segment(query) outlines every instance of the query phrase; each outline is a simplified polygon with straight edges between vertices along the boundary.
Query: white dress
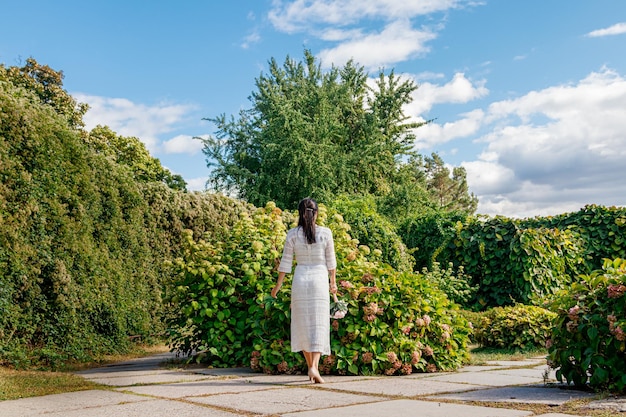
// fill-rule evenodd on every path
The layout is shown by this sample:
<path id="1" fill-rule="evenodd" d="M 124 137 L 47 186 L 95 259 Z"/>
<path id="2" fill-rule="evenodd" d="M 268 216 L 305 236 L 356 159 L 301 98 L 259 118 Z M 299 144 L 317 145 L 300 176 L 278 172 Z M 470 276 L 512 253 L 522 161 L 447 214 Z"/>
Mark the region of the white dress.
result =
<path id="1" fill-rule="evenodd" d="M 316 243 L 307 244 L 305 235 L 301 228 L 297 227 L 288 231 L 281 261 L 278 271 L 287 273 L 291 273 L 294 255 L 297 263 L 292 281 L 291 300 L 291 351 L 296 352 L 302 351 L 313 352 L 320 352 L 324 355 L 330 355 L 330 315 L 329 270 L 336 269 L 336 260 L 332 233 L 330 229 L 320 226 L 316 226 Z"/>

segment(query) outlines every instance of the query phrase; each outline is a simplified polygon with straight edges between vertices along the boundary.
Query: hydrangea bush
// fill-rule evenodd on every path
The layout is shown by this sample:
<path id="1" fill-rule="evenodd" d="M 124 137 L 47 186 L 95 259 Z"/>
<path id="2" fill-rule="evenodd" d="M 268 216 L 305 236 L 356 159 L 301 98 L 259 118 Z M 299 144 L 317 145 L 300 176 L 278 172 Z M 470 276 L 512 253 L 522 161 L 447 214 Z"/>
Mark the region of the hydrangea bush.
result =
<path id="1" fill-rule="evenodd" d="M 242 214 L 240 221 L 219 243 L 195 242 L 189 236 L 185 256 L 173 264 L 178 273 L 178 284 L 169 299 L 180 313 L 169 321 L 172 348 L 185 353 L 195 352 L 197 358 L 214 366 L 250 365 L 252 369 L 269 373 L 297 373 L 307 369 L 302 353 L 290 352 L 290 278 L 286 280 L 276 299 L 268 296 L 277 278 L 277 269 L 287 228 L 295 226 L 296 215 L 280 210 L 270 203 L 252 214 Z M 459 313 L 458 309 L 437 286 L 419 274 L 397 271 L 381 261 L 382 251 L 362 245 L 348 234 L 350 228 L 339 214 L 320 206 L 318 222 L 331 228 L 335 239 L 338 267 L 339 302 L 347 307 L 345 317 L 331 320 L 331 355 L 323 357 L 320 366 L 321 373 L 358 374 L 404 374 L 456 369 L 466 361 L 470 329 L 468 323 Z"/>
<path id="2" fill-rule="evenodd" d="M 543 348 L 551 333 L 552 326 L 557 314 L 541 307 L 518 304 L 513 306 L 491 308 L 481 314 L 481 319 L 474 323 L 474 340 L 484 347 L 526 350 L 530 349 Z"/>
<path id="3" fill-rule="evenodd" d="M 604 260 L 603 268 L 582 276 L 555 300 L 552 307 L 558 314 L 551 338 L 547 341 L 549 365 L 557 370 L 556 374 L 558 379 L 577 386 L 588 386 L 595 390 L 601 391 L 606 390 L 618 393 L 626 393 L 626 260 L 622 259 Z"/>

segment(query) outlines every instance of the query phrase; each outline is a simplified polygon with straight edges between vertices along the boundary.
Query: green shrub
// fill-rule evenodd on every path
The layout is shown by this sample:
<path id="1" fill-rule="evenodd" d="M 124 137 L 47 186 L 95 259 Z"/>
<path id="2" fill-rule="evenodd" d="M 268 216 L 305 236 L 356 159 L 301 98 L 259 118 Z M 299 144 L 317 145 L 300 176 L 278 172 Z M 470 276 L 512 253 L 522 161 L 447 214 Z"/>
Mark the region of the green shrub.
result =
<path id="1" fill-rule="evenodd" d="M 517 304 L 519 305 L 493 308 L 482 313 L 482 317 L 478 323 L 474 323 L 474 335 L 476 342 L 485 347 L 526 350 L 544 347 L 549 337 L 556 314 L 541 307 Z"/>
<path id="2" fill-rule="evenodd" d="M 478 287 L 471 284 L 471 277 L 465 274 L 463 266 L 459 266 L 455 273 L 453 264 L 450 262 L 447 269 L 441 269 L 438 262 L 433 262 L 430 272 L 426 267 L 422 271 L 423 278 L 432 282 L 446 294 L 450 300 L 467 309 L 471 305 Z"/>
<path id="3" fill-rule="evenodd" d="M 332 208 L 341 213 L 346 223 L 350 224 L 350 234 L 353 238 L 358 240 L 361 245 L 365 245 L 372 249 L 380 249 L 382 253 L 382 261 L 387 263 L 399 271 L 413 271 L 414 259 L 391 223 L 382 215 L 376 211 L 376 203 L 373 197 L 356 198 L 352 197 L 340 197 L 332 202 Z"/>
<path id="4" fill-rule="evenodd" d="M 558 314 L 552 334 L 547 344 L 549 354 L 548 358 L 550 366 L 557 369 L 557 378 L 578 386 L 589 386 L 595 390 L 607 390 L 622 394 L 626 392 L 626 260 L 620 258 L 613 260 L 606 260 L 602 269 L 580 277 L 569 289 L 563 291 L 554 301 L 551 308 Z"/>
<path id="5" fill-rule="evenodd" d="M 433 264 L 441 259 L 440 254 L 449 244 L 451 240 L 455 235 L 455 226 L 457 222 L 463 221 L 469 216 L 460 212 L 444 212 L 438 211 L 422 214 L 418 214 L 403 220 L 398 228 L 398 233 L 401 237 L 403 241 L 411 251 L 418 269 L 427 268 L 432 268 Z M 440 261 L 444 262 L 447 260 L 443 259 Z"/>
<path id="6" fill-rule="evenodd" d="M 294 225 L 295 215 L 280 211 L 270 202 L 265 208 L 257 209 L 251 216 L 243 213 L 240 220 L 220 242 L 213 244 L 203 241 L 195 242 L 188 233 L 185 255 L 173 264 L 179 275 L 176 290 L 169 299 L 180 314 L 169 321 L 172 348 L 185 352 L 201 352 L 197 359 L 218 366 L 233 366 L 249 363 L 253 369 L 271 373 L 290 373 L 302 371 L 306 366 L 302 354 L 290 352 L 290 315 L 289 302 L 290 279 L 286 280 L 276 300 L 268 296 L 277 276 L 276 268 L 280 258 L 286 230 Z M 320 368 L 323 373 L 360 374 L 405 374 L 417 371 L 451 370 L 460 366 L 467 358 L 468 325 L 441 290 L 418 274 L 396 271 L 381 261 L 381 250 L 371 250 L 347 234 L 350 227 L 339 214 L 330 212 L 321 205 L 318 221 L 333 229 L 338 265 L 337 274 L 342 299 L 348 303 L 349 311 L 346 317 L 331 323 L 331 355 L 323 358 Z"/>

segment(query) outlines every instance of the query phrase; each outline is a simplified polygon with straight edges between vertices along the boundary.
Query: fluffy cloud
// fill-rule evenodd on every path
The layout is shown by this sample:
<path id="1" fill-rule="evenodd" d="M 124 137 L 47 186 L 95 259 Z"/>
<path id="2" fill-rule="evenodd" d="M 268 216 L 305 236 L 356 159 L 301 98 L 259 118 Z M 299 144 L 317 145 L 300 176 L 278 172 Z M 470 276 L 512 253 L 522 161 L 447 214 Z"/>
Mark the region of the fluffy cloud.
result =
<path id="1" fill-rule="evenodd" d="M 432 106 L 437 104 L 458 103 L 466 103 L 487 96 L 489 91 L 485 86 L 485 79 L 474 83 L 466 77 L 464 73 L 456 73 L 450 81 L 443 85 L 435 84 L 428 82 L 419 82 L 418 77 L 412 77 L 418 82 L 418 88 L 413 95 L 413 102 L 406 108 L 407 114 L 418 116 L 423 116 L 431 110 Z"/>
<path id="2" fill-rule="evenodd" d="M 412 28 L 410 22 L 406 20 L 398 20 L 386 26 L 382 32 L 355 37 L 342 43 L 336 47 L 323 50 L 318 54 L 323 65 L 329 67 L 333 64 L 337 66 L 341 66 L 351 59 L 367 68 L 374 69 L 386 66 L 386 64 L 400 62 L 424 53 L 430 49 L 425 44 L 436 37 L 434 33 L 427 30 L 419 30 Z"/>
<path id="3" fill-rule="evenodd" d="M 626 78 L 604 67 L 601 71 L 592 73 L 576 84 L 557 86 L 531 92 L 519 98 L 492 103 L 483 120 L 489 131 L 476 141 L 485 145 L 484 151 L 478 160 L 464 163 L 472 191 L 479 196 L 479 212 L 512 216 L 544 215 L 579 209 L 586 204 L 626 205 L 626 165 L 623 161 L 626 154 L 626 120 L 623 116 L 623 110 L 626 106 Z"/>
<path id="4" fill-rule="evenodd" d="M 601 37 L 606 36 L 617 35 L 626 33 L 626 23 L 622 22 L 623 23 L 618 23 L 607 28 L 600 29 L 590 32 L 585 36 L 590 37 Z"/>
<path id="5" fill-rule="evenodd" d="M 208 181 L 208 177 L 204 176 L 206 177 L 201 177 L 193 178 L 186 180 L 187 184 L 187 189 L 190 191 L 204 191 L 206 187 L 206 182 Z"/>
<path id="6" fill-rule="evenodd" d="M 112 98 L 76 93 L 73 95 L 77 101 L 89 104 L 90 108 L 84 118 L 86 128 L 90 129 L 98 125 L 106 125 L 122 136 L 133 136 L 138 138 L 144 143 L 151 153 L 157 151 L 159 147 L 159 141 L 158 136 L 171 131 L 184 120 L 188 113 L 192 110 L 191 106 L 176 104 L 161 103 L 151 106 L 135 103 L 125 98 Z"/>
<path id="7" fill-rule="evenodd" d="M 268 13 L 269 20 L 277 30 L 288 33 L 304 32 L 323 41 L 338 42 L 336 46 L 324 49 L 319 55 L 323 65 L 328 67 L 332 65 L 341 66 L 351 59 L 371 70 L 376 70 L 427 53 L 429 49 L 428 42 L 436 38 L 438 30 L 442 28 L 441 24 L 433 23 L 432 27 L 418 29 L 413 26 L 413 19 L 439 12 L 477 3 L 470 0 L 434 0 L 412 1 L 382 0 L 347 0 L 343 1 L 325 0 L 297 0 L 292 2 L 275 1 L 272 10 Z"/>
<path id="8" fill-rule="evenodd" d="M 457 0 L 433 0 L 411 1 L 383 0 L 347 0 L 343 1 L 327 0 L 297 0 L 292 2 L 275 1 L 273 9 L 269 13 L 269 19 L 277 29 L 289 33 L 304 31 L 313 31 L 318 25 L 343 26 L 356 23 L 363 19 L 377 19 L 392 20 L 410 18 L 457 7 L 469 1 Z"/>
<path id="9" fill-rule="evenodd" d="M 187 135 L 178 135 L 171 139 L 164 142 L 162 146 L 164 153 L 171 154 L 188 154 L 192 155 L 196 154 L 202 150 L 204 145 L 202 141 L 195 137 Z"/>

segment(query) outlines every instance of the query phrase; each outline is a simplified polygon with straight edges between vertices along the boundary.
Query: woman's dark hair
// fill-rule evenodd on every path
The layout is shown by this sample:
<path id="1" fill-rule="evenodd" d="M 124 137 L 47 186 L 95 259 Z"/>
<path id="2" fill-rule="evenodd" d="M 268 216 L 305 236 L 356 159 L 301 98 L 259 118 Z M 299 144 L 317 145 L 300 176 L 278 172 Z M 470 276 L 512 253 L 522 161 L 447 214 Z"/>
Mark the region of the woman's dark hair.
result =
<path id="1" fill-rule="evenodd" d="M 310 198 L 306 198 L 301 200 L 298 206 L 299 216 L 298 227 L 301 227 L 305 235 L 308 244 L 316 243 L 315 232 L 315 221 L 318 208 L 316 201 Z"/>

